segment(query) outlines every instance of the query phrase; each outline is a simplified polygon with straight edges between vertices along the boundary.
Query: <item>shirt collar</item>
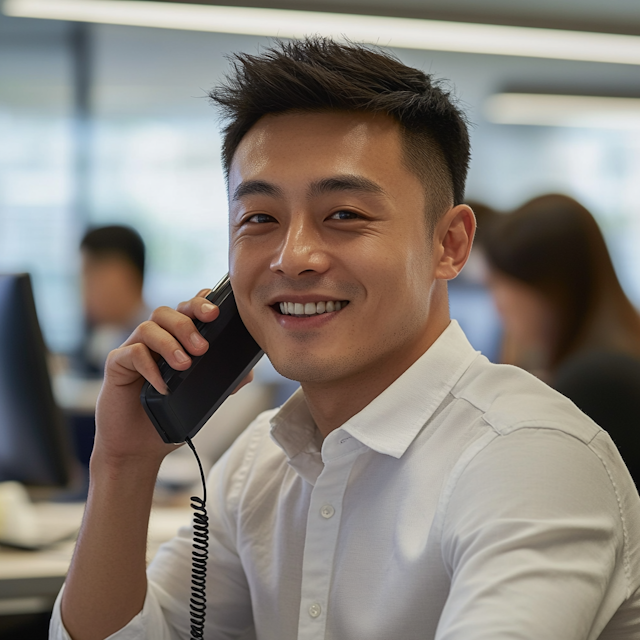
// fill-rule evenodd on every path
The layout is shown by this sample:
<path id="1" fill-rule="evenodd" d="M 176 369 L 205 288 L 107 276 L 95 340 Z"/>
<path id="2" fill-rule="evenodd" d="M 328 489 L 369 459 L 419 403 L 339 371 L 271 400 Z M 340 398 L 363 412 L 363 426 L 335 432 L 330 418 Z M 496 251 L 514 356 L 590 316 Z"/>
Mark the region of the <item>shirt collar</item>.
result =
<path id="1" fill-rule="evenodd" d="M 408 448 L 424 425 L 433 414 L 478 354 L 470 344 L 456 321 L 452 320 L 449 325 L 425 353 L 395 381 L 361 411 L 342 425 L 341 429 L 368 447 L 380 453 L 400 458 Z M 307 476 L 296 462 L 313 458 L 312 466 L 322 465 L 318 440 L 318 431 L 306 404 L 303 391 L 298 389 L 271 420 L 271 437 L 287 456 L 290 463 L 303 477 Z M 315 483 L 318 470 L 314 469 L 311 474 Z"/>
<path id="2" fill-rule="evenodd" d="M 271 438 L 284 452 L 287 456 L 289 465 L 303 478 L 313 486 L 324 467 L 321 456 L 321 436 L 307 406 L 303 390 L 298 388 L 271 420 Z"/>
<path id="3" fill-rule="evenodd" d="M 400 458 L 408 448 L 420 431 L 479 353 L 473 349 L 457 322 L 453 319 L 449 325 L 425 353 L 397 379 L 368 405 L 344 424 L 342 428 L 365 445 L 378 452 Z"/>

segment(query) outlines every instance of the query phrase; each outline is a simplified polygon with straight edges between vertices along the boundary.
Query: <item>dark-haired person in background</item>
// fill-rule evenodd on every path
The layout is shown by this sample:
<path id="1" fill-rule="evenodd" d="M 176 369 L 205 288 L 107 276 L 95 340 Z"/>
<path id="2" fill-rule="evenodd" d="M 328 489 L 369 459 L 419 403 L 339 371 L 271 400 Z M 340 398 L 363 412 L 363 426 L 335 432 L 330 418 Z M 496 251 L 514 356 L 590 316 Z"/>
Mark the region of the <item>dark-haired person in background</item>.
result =
<path id="1" fill-rule="evenodd" d="M 579 640 L 637 638 L 640 631 L 640 499 L 612 440 L 570 402 L 524 371 L 492 364 L 472 348 L 448 311 L 447 282 L 459 273 L 470 252 L 475 223 L 471 209 L 462 202 L 470 148 L 465 120 L 442 87 L 422 72 L 365 47 L 314 39 L 280 44 L 258 56 L 238 55 L 226 84 L 211 93 L 228 118 L 223 150 L 229 190 L 231 280 L 242 319 L 280 373 L 302 384 L 282 408 L 258 416 L 213 468 L 208 480 L 209 544 L 205 638 L 388 640 L 556 639 Z M 205 291 L 174 309 L 160 308 L 108 360 L 97 413 L 97 435 L 91 463 L 91 486 L 83 525 L 65 587 L 54 611 L 51 637 L 82 639 L 155 639 L 188 638 L 192 531 L 188 527 L 161 549 L 145 573 L 147 524 L 157 469 L 171 447 L 162 442 L 140 406 L 139 395 L 144 378 L 165 393 L 154 353 L 182 371 L 207 348 L 192 320 L 215 321 L 218 311 L 206 302 Z"/>
<path id="2" fill-rule="evenodd" d="M 145 245 L 139 233 L 128 226 L 110 225 L 89 230 L 81 241 L 82 265 L 82 295 L 87 333 L 80 354 L 80 365 L 83 373 L 102 375 L 107 356 L 112 350 L 120 346 L 138 325 L 150 316 L 151 311 L 146 305 L 143 298 L 143 288 L 145 261 Z"/>
<path id="3" fill-rule="evenodd" d="M 618 280 L 603 237 L 593 216 L 578 202 L 564 195 L 545 195 L 529 201 L 516 211 L 499 218 L 489 231 L 483 243 L 491 269 L 491 287 L 504 323 L 506 334 L 504 360 L 532 371 L 570 399 L 582 410 L 609 433 L 619 449 L 636 483 L 640 487 L 640 316 L 625 294 Z"/>

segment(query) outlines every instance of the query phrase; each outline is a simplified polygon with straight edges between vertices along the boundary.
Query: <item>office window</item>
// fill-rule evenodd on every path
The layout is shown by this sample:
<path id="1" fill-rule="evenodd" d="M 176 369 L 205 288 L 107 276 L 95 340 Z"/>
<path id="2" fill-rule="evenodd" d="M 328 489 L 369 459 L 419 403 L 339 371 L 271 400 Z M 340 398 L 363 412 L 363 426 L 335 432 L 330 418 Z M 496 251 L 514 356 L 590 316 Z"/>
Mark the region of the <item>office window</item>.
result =
<path id="1" fill-rule="evenodd" d="M 636 249 L 640 244 L 640 216 L 636 207 L 640 197 L 640 130 L 590 129 L 551 127 L 489 125 L 476 133 L 473 161 L 468 188 L 469 195 L 499 208 L 507 209 L 543 193 L 566 193 L 583 203 L 595 216 L 604 234 L 619 278 L 627 294 L 636 306 L 640 306 L 640 255 Z"/>
<path id="2" fill-rule="evenodd" d="M 119 222 L 132 225 L 143 235 L 148 249 L 147 272 L 145 295 L 150 306 L 173 305 L 195 294 L 199 289 L 213 285 L 226 273 L 228 245 L 226 190 L 220 164 L 220 139 L 215 119 L 212 113 L 210 119 L 202 120 L 138 118 L 132 119 L 100 119 L 95 122 L 90 218 L 91 225 Z"/>
<path id="3" fill-rule="evenodd" d="M 77 241 L 79 224 L 74 211 L 72 91 L 69 53 L 64 25 L 35 25 L 30 21 L 12 21 L 11 30 L 4 19 L 0 27 L 0 272 L 24 271 L 32 274 L 38 309 L 46 340 L 53 350 L 66 351 L 75 345 L 80 331 L 77 289 Z"/>

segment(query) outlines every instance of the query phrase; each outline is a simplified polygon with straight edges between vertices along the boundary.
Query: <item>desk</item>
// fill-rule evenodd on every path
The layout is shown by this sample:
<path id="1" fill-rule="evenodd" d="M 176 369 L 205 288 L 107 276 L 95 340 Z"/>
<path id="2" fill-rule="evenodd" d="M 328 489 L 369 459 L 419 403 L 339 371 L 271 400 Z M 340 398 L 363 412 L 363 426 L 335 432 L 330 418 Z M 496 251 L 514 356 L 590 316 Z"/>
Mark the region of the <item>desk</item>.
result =
<path id="1" fill-rule="evenodd" d="M 46 550 L 34 552 L 0 548 L 0 615 L 35 613 L 50 611 L 66 576 L 74 548 L 75 541 L 65 541 Z M 179 527 L 190 524 L 192 511 L 187 507 L 154 507 L 151 514 L 148 543 L 148 562 L 152 559 L 160 545 L 174 536 Z M 43 520 L 55 518 L 64 518 L 66 522 L 80 524 L 84 507 L 84 504 L 41 504 L 36 506 L 43 516 Z"/>

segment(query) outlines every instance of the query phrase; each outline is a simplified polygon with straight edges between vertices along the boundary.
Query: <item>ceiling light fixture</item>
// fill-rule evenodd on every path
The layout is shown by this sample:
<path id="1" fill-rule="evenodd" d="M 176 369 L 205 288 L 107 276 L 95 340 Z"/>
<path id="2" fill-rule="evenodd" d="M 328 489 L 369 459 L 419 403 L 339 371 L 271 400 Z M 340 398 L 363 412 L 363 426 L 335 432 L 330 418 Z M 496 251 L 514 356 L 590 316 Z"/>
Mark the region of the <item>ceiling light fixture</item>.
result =
<path id="1" fill-rule="evenodd" d="M 414 19 L 277 9 L 236 7 L 132 0 L 4 0 L 3 11 L 7 16 L 62 20 L 276 37 L 297 38 L 314 34 L 384 46 L 428 50 L 530 57 L 640 65 L 640 37 L 625 35 Z"/>
<path id="2" fill-rule="evenodd" d="M 494 94 L 485 102 L 483 111 L 486 118 L 491 122 L 499 124 L 572 127 L 618 129 L 640 129 L 640 98 L 602 97 L 593 96 L 515 93 Z"/>

